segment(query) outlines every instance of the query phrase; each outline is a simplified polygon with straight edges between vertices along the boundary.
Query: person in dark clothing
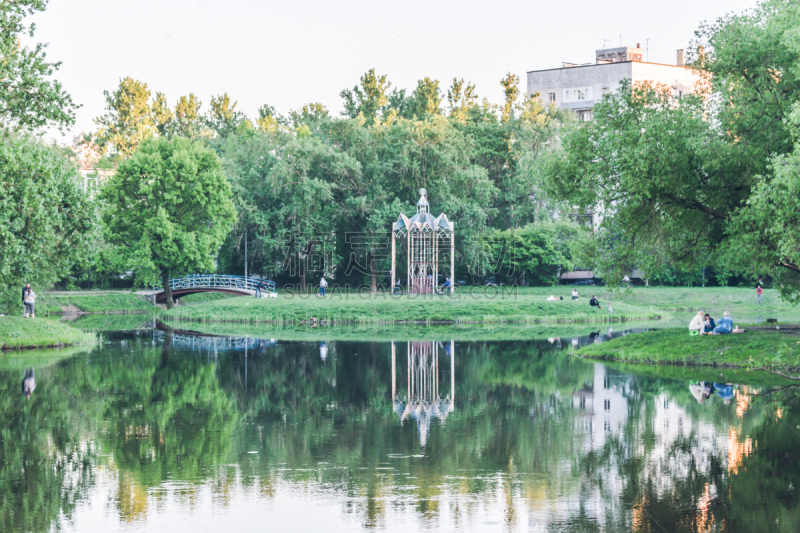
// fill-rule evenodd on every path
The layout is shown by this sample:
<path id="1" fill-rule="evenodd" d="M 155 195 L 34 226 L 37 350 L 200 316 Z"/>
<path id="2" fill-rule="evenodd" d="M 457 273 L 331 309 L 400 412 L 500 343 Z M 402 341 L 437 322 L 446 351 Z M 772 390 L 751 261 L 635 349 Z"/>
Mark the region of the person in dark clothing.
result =
<path id="1" fill-rule="evenodd" d="M 710 315 L 706 313 L 704 316 L 704 332 L 707 333 L 712 332 L 716 326 L 716 324 L 714 320 Z"/>
<path id="2" fill-rule="evenodd" d="M 262 296 L 262 291 L 265 287 L 263 280 L 257 284 L 254 297 L 257 298 L 261 298 Z"/>
<path id="3" fill-rule="evenodd" d="M 600 308 L 600 304 L 595 295 L 593 295 L 589 302 L 591 306 Z"/>
<path id="4" fill-rule="evenodd" d="M 27 399 L 30 399 L 32 393 L 35 388 L 35 383 L 34 368 L 24 370 L 24 376 L 22 382 L 22 394 L 26 396 Z"/>

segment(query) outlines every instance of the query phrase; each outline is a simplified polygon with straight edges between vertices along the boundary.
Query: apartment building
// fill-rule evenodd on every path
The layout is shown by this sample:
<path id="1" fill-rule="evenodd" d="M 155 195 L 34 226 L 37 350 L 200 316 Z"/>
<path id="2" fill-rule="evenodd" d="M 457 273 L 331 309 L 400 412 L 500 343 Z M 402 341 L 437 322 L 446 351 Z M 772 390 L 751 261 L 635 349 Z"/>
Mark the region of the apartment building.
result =
<path id="1" fill-rule="evenodd" d="M 563 63 L 561 68 L 527 72 L 527 93 L 532 96 L 538 94 L 545 106 L 553 103 L 560 108 L 574 111 L 581 121 L 592 121 L 592 109 L 604 94 L 616 91 L 621 81 L 628 79 L 635 83 L 647 81 L 670 86 L 678 97 L 693 90 L 695 84 L 700 78 L 700 73 L 685 66 L 684 50 L 677 50 L 676 65 L 671 65 L 643 62 L 643 49 L 638 43 L 636 47 L 622 47 L 597 50 L 595 62 L 583 64 Z"/>

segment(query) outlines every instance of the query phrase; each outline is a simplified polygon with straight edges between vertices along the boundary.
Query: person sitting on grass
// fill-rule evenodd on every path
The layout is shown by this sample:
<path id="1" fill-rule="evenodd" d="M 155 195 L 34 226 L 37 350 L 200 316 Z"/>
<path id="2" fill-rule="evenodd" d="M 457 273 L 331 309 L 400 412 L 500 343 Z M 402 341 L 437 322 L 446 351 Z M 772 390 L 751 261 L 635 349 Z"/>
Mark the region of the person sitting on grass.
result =
<path id="1" fill-rule="evenodd" d="M 446 278 L 444 283 L 442 286 L 442 293 L 449 292 L 449 290 L 452 285 L 450 278 Z"/>
<path id="2" fill-rule="evenodd" d="M 693 318 L 689 325 L 690 334 L 702 334 L 704 329 L 704 314 L 701 309 Z"/>
<path id="3" fill-rule="evenodd" d="M 725 310 L 723 318 L 720 321 L 719 325 L 713 329 L 713 334 L 730 334 L 733 330 L 733 322 L 730 316 L 730 312 Z"/>
<path id="4" fill-rule="evenodd" d="M 571 293 L 572 299 L 573 301 L 578 299 L 579 297 L 578 292 L 576 288 L 573 288 Z"/>
<path id="5" fill-rule="evenodd" d="M 704 316 L 704 333 L 709 333 L 713 331 L 716 326 L 716 324 L 713 318 L 707 313 Z"/>
<path id="6" fill-rule="evenodd" d="M 600 304 L 595 295 L 593 295 L 590 300 L 590 306 L 600 308 Z"/>

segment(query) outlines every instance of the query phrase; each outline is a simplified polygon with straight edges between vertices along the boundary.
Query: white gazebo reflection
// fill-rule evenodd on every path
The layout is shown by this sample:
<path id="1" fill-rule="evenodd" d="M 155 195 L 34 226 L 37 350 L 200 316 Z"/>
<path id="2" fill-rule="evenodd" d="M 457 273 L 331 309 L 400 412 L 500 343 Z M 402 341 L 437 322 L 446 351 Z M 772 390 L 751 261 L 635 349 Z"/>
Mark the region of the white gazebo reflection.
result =
<path id="1" fill-rule="evenodd" d="M 405 397 L 398 393 L 396 357 L 396 343 L 392 341 L 392 389 L 393 409 L 400 419 L 401 425 L 410 418 L 417 422 L 421 447 L 425 448 L 432 421 L 437 418 L 444 425 L 448 416 L 454 409 L 454 340 L 446 343 L 431 341 L 411 341 L 407 343 L 407 384 Z M 444 354 L 450 358 L 450 386 L 444 397 L 440 388 L 440 378 L 439 351 L 440 346 Z"/>

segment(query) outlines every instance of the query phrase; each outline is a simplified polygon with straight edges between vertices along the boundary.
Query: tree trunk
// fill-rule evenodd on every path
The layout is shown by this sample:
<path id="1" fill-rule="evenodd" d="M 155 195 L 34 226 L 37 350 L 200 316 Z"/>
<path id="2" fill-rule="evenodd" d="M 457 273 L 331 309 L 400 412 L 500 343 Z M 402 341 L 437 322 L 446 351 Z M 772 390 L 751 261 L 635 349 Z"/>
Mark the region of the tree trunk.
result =
<path id="1" fill-rule="evenodd" d="M 170 353 L 172 347 L 173 341 L 174 328 L 168 327 L 165 333 L 164 344 L 162 348 L 161 359 L 161 368 L 163 369 L 167 367 L 169 363 L 169 359 Z"/>
<path id="2" fill-rule="evenodd" d="M 304 294 L 306 290 L 306 274 L 304 270 L 300 275 L 300 288 L 299 293 Z"/>
<path id="3" fill-rule="evenodd" d="M 371 293 L 377 293 L 377 273 L 374 255 L 369 251 L 369 262 L 371 281 Z"/>
<path id="4" fill-rule="evenodd" d="M 162 282 L 165 293 L 166 303 L 167 309 L 172 309 L 174 306 L 174 301 L 172 297 L 171 287 L 169 285 L 169 274 L 165 272 L 162 276 Z"/>

